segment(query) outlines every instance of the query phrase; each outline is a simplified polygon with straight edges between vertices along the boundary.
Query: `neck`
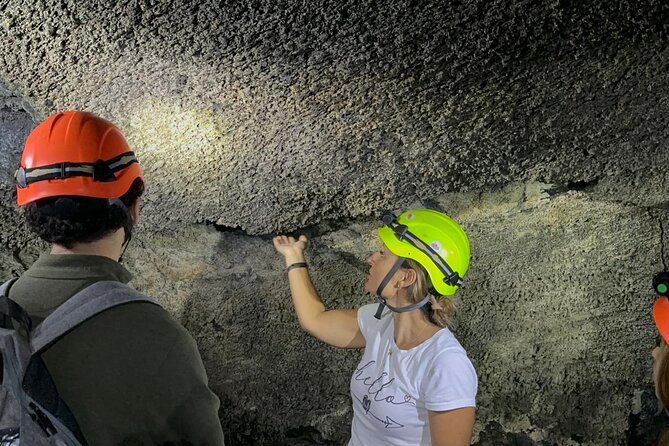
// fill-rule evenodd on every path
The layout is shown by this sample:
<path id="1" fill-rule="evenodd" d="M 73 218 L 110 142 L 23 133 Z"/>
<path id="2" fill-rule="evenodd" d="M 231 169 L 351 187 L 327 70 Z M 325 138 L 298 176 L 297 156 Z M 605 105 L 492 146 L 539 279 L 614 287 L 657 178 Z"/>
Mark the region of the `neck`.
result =
<path id="1" fill-rule="evenodd" d="M 121 255 L 125 238 L 123 227 L 113 233 L 101 239 L 92 242 L 84 243 L 78 243 L 69 248 L 57 244 L 53 244 L 50 253 L 54 255 L 95 255 L 107 257 L 117 262 Z"/>
<path id="2" fill-rule="evenodd" d="M 393 313 L 394 323 L 394 333 L 396 345 L 402 349 L 410 349 L 420 344 L 434 335 L 441 328 L 429 322 L 423 310 L 418 309 L 413 311 L 404 313 Z"/>

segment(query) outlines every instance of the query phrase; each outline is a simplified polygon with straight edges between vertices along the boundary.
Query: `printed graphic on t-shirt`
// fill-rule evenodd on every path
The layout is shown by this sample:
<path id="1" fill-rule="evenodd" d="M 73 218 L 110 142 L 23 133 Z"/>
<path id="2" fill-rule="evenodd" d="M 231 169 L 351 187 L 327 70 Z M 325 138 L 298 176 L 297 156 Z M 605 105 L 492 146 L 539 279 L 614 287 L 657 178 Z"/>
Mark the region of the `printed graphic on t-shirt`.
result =
<path id="1" fill-rule="evenodd" d="M 353 394 L 354 398 L 362 405 L 366 415 L 371 417 L 376 420 L 387 428 L 402 428 L 405 426 L 385 414 L 389 407 L 404 405 L 416 406 L 415 398 L 410 395 L 405 394 L 398 398 L 393 394 L 388 394 L 393 392 L 392 388 L 395 378 L 390 376 L 386 371 L 382 372 L 379 376 L 375 376 L 373 367 L 376 361 L 371 360 L 354 371 L 353 379 L 364 384 L 363 389 L 366 393 L 361 396 Z"/>

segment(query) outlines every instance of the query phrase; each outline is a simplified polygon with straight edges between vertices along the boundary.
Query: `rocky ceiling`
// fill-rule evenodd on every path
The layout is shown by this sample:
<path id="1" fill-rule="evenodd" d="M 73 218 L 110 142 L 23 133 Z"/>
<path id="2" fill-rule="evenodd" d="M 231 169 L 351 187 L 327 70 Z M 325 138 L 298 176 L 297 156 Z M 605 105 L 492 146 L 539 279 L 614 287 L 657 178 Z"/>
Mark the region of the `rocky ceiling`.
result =
<path id="1" fill-rule="evenodd" d="M 327 219 L 375 215 L 382 208 L 403 208 L 409 203 L 448 192 L 487 188 L 513 181 L 537 180 L 565 184 L 645 176 L 667 135 L 666 78 L 666 2 L 473 1 L 455 2 L 387 1 L 109 1 L 4 1 L 0 31 L 0 79 L 41 117 L 59 109 L 90 109 L 120 124 L 146 167 L 150 188 L 147 206 L 162 219 L 156 225 L 212 222 L 258 235 L 299 228 Z"/>

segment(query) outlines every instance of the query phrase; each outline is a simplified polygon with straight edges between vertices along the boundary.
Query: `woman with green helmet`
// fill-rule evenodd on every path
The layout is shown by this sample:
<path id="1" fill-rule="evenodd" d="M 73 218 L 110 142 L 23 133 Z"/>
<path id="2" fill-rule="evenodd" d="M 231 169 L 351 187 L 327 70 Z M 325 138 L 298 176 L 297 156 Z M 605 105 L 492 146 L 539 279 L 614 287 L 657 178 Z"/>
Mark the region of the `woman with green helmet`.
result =
<path id="1" fill-rule="evenodd" d="M 363 356 L 351 379 L 351 391 L 354 412 L 349 446 L 368 445 L 442 445 L 457 446 L 470 444 L 473 427 L 477 381 L 476 373 L 464 350 L 447 326 L 454 311 L 452 296 L 461 285 L 469 265 L 470 251 L 468 238 L 460 226 L 447 215 L 433 210 L 418 209 L 405 212 L 398 217 L 392 214 L 383 215 L 383 226 L 377 230 L 382 243 L 380 249 L 368 258 L 370 269 L 365 285 L 367 291 L 376 295 L 380 302 L 355 309 L 326 310 L 310 279 L 304 255 L 307 237 L 276 236 L 273 241 L 277 251 L 285 257 L 293 302 L 301 327 L 325 343 L 342 348 L 365 348 Z"/>

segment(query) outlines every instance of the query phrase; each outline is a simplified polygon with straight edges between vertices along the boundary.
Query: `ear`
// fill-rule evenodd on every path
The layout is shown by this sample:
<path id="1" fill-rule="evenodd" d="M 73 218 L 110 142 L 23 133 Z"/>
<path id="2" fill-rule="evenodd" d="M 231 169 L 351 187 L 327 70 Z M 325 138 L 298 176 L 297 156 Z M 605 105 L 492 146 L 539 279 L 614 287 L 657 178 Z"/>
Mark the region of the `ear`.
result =
<path id="1" fill-rule="evenodd" d="M 140 197 L 138 197 L 128 208 L 132 220 L 134 225 L 138 224 L 140 220 L 139 211 L 139 203 Z"/>
<path id="2" fill-rule="evenodd" d="M 404 274 L 403 280 L 402 278 L 399 283 L 400 286 L 405 288 L 411 286 L 416 283 L 417 279 L 417 275 L 416 271 L 412 268 L 406 268 L 401 270 Z"/>

